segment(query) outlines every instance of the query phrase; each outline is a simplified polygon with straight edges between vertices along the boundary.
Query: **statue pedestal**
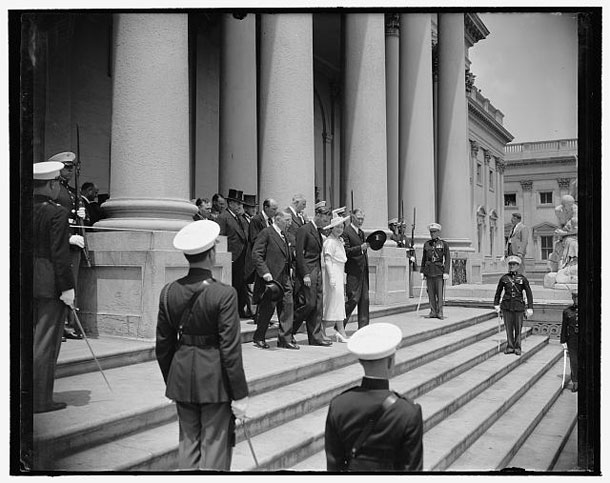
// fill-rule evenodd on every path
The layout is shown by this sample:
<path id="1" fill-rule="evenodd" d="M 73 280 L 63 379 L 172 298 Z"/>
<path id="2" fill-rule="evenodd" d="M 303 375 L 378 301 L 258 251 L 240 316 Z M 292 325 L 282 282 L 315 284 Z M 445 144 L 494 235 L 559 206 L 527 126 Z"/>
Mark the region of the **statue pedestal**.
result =
<path id="1" fill-rule="evenodd" d="M 567 267 L 557 272 L 550 272 L 544 275 L 543 286 L 546 288 L 559 288 L 563 289 L 567 286 L 570 291 L 578 288 L 578 265 L 576 264 Z"/>

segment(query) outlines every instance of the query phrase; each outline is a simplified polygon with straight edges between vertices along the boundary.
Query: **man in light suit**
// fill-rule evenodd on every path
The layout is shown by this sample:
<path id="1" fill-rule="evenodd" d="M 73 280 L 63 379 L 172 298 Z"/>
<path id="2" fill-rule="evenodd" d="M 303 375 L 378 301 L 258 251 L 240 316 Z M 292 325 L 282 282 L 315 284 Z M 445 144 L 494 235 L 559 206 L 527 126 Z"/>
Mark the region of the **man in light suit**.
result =
<path id="1" fill-rule="evenodd" d="M 228 248 L 232 255 L 232 286 L 236 289 L 238 296 L 238 310 L 240 318 L 248 318 L 252 314 L 247 314 L 244 310 L 248 303 L 245 276 L 245 265 L 246 249 L 248 241 L 248 228 L 247 223 L 242 215 L 243 209 L 243 192 L 234 189 L 230 189 L 226 199 L 228 203 L 227 209 L 220 214 L 216 220 L 220 227 L 220 235 L 227 236 Z"/>
<path id="2" fill-rule="evenodd" d="M 521 213 L 516 212 L 512 214 L 511 221 L 513 227 L 507 241 L 505 252 L 505 258 L 514 255 L 518 256 L 521 260 L 517 273 L 521 274 L 525 274 L 525 258 L 529 236 L 529 230 L 527 226 L 523 224 Z"/>
<path id="3" fill-rule="evenodd" d="M 323 299 L 321 261 L 322 244 L 321 229 L 329 223 L 331 216 L 331 209 L 324 207 L 316 208 L 314 219 L 299 228 L 296 234 L 296 273 L 300 288 L 301 298 L 305 303 L 295 310 L 293 334 L 297 333 L 304 319 L 306 322 L 309 344 L 319 346 L 329 346 L 333 343 L 324 338 L 322 322 L 323 308 Z"/>
<path id="4" fill-rule="evenodd" d="M 293 289 L 291 269 L 291 254 L 285 233 L 288 226 L 291 222 L 291 214 L 286 212 L 279 212 L 274 216 L 272 225 L 264 228 L 258 235 L 251 253 L 256 270 L 253 300 L 258 303 L 257 328 L 253 337 L 255 346 L 265 350 L 270 347 L 265 341 L 265 337 L 268 326 L 274 311 L 277 307 L 279 323 L 277 347 L 289 349 L 299 349 L 292 332 L 293 324 Z M 283 298 L 278 302 L 273 301 L 272 298 L 264 295 L 266 283 L 273 280 L 277 282 L 283 287 Z"/>
<path id="5" fill-rule="evenodd" d="M 347 301 L 345 305 L 346 318 L 344 322 L 344 327 L 349 320 L 354 308 L 358 307 L 358 327 L 359 329 L 369 324 L 369 279 L 368 256 L 367 252 L 369 245 L 365 240 L 364 233 L 361 228 L 365 218 L 364 212 L 359 209 L 354 209 L 351 214 L 351 223 L 346 226 L 342 235 L 345 245 L 345 249 L 347 257 L 347 261 L 345 265 L 346 279 L 346 291 Z"/>

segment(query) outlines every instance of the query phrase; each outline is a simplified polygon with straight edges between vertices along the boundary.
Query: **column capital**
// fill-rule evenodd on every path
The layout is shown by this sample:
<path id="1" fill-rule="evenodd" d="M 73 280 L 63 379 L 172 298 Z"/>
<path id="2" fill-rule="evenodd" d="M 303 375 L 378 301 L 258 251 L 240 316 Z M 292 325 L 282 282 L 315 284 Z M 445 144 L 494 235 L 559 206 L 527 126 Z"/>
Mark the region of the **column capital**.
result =
<path id="1" fill-rule="evenodd" d="M 560 189 L 569 189 L 570 187 L 571 182 L 571 178 L 557 178 L 557 182 Z"/>
<path id="2" fill-rule="evenodd" d="M 505 161 L 500 158 L 496 158 L 496 167 L 497 171 L 501 174 L 504 174 L 506 166 L 506 165 Z"/>
<path id="3" fill-rule="evenodd" d="M 400 18 L 399 14 L 394 13 L 385 14 L 385 32 L 386 36 L 400 36 Z"/>
<path id="4" fill-rule="evenodd" d="M 485 165 L 489 165 L 491 157 L 489 150 L 485 149 L 483 149 L 484 155 L 484 161 Z"/>
<path id="5" fill-rule="evenodd" d="M 531 180 L 522 180 L 524 181 L 520 181 L 520 183 L 521 187 L 524 192 L 527 191 L 529 192 L 532 191 L 533 181 Z"/>
<path id="6" fill-rule="evenodd" d="M 479 144 L 477 141 L 473 140 L 469 140 L 471 149 L 471 155 L 476 158 L 476 157 L 478 154 L 479 148 Z"/>

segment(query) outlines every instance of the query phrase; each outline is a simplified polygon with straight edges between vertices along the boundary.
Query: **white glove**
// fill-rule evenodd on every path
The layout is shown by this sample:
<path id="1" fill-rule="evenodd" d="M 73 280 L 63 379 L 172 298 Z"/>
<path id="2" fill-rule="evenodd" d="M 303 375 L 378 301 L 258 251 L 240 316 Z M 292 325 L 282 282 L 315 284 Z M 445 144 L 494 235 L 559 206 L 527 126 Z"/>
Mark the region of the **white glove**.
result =
<path id="1" fill-rule="evenodd" d="M 271 274 L 269 273 L 267 273 L 263 275 L 263 280 L 266 282 L 271 281 L 273 278 Z"/>
<path id="2" fill-rule="evenodd" d="M 369 246 L 370 245 L 366 242 L 361 245 L 361 250 L 363 253 L 367 251 L 367 249 Z"/>
<path id="3" fill-rule="evenodd" d="M 70 307 L 73 307 L 74 303 L 75 295 L 75 290 L 73 289 L 68 289 L 70 290 L 63 291 L 61 295 L 60 296 L 60 300 Z"/>
<path id="4" fill-rule="evenodd" d="M 533 313 L 533 309 L 529 309 L 529 307 L 526 311 L 526 317 L 528 318 L 532 317 Z"/>
<path id="5" fill-rule="evenodd" d="M 561 344 L 564 350 L 567 350 L 567 343 L 563 343 Z"/>
<path id="6" fill-rule="evenodd" d="M 77 211 L 77 216 L 82 219 L 85 219 L 86 217 L 86 210 L 84 207 L 80 207 Z"/>
<path id="7" fill-rule="evenodd" d="M 496 312 L 497 313 L 499 314 L 501 309 L 500 310 L 500 305 L 496 305 L 495 304 L 494 309 Z"/>
<path id="8" fill-rule="evenodd" d="M 246 416 L 246 412 L 248 405 L 249 399 L 247 395 L 246 397 L 239 400 L 233 400 L 231 403 L 231 408 L 234 415 L 237 419 L 244 419 Z"/>
<path id="9" fill-rule="evenodd" d="M 445 273 L 443 275 L 443 280 L 448 280 L 449 278 L 449 274 Z"/>
<path id="10" fill-rule="evenodd" d="M 71 245 L 75 245 L 80 248 L 84 248 L 84 240 L 83 236 L 79 235 L 73 235 L 69 237 L 69 242 Z"/>
<path id="11" fill-rule="evenodd" d="M 426 277 L 425 276 L 423 273 L 420 273 L 420 276 L 422 280 Z"/>

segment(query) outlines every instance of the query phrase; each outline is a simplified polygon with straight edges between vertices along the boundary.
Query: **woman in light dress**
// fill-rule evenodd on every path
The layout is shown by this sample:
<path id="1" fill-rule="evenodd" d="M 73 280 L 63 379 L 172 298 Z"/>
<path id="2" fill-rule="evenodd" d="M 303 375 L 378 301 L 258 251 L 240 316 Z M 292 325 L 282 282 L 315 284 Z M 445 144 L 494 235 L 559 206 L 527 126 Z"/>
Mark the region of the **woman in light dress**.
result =
<path id="1" fill-rule="evenodd" d="M 341 234 L 343 233 L 344 223 L 350 217 L 334 216 L 329 225 L 323 228 L 331 230 L 323 245 L 322 257 L 324 261 L 323 266 L 324 273 L 323 282 L 323 320 L 327 326 L 334 324 L 335 330 L 335 340 L 338 342 L 346 342 L 348 338 L 345 332 L 344 323 L 345 315 L 344 282 L 344 268 L 347 258 Z"/>

